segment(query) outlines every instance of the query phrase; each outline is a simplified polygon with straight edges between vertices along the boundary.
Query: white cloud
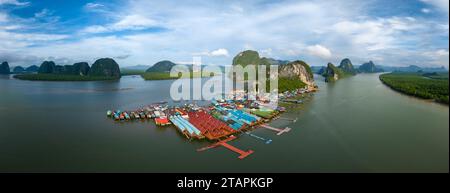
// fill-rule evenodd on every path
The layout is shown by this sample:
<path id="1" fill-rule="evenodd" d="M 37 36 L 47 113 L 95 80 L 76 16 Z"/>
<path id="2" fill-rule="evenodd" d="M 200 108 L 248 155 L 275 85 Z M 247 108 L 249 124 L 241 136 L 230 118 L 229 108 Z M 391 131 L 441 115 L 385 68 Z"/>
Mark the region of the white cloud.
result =
<path id="1" fill-rule="evenodd" d="M 40 18 L 45 17 L 53 14 L 52 13 L 50 10 L 46 9 L 42 9 L 41 11 L 34 14 L 35 17 Z"/>
<path id="2" fill-rule="evenodd" d="M 0 0 L 0 5 L 7 4 L 19 6 L 25 6 L 31 4 L 28 2 L 23 2 L 16 0 Z"/>
<path id="3" fill-rule="evenodd" d="M 312 45 L 314 46 L 310 46 L 306 47 L 306 51 L 311 55 L 319 57 L 323 59 L 327 59 L 331 57 L 332 55 L 331 51 L 327 48 L 321 45 Z"/>
<path id="4" fill-rule="evenodd" d="M 229 56 L 228 50 L 223 48 L 221 48 L 216 50 L 215 50 L 210 53 L 211 56 Z"/>
<path id="5" fill-rule="evenodd" d="M 449 0 L 420 0 L 423 2 L 431 5 L 437 8 L 442 11 L 448 15 L 449 13 Z"/>
<path id="6" fill-rule="evenodd" d="M 336 32 L 339 38 L 348 40 L 351 44 L 360 49 L 365 49 L 369 51 L 385 50 L 398 47 L 402 42 L 402 38 L 406 38 L 400 34 L 404 32 L 414 32 L 424 28 L 424 25 L 412 17 L 391 17 L 389 18 L 379 18 L 374 20 L 350 21 L 344 21 L 334 24 L 331 29 L 330 33 Z"/>
<path id="7" fill-rule="evenodd" d="M 262 56 L 271 57 L 272 55 L 272 50 L 273 52 L 272 48 L 266 48 L 268 49 L 264 49 L 260 50 L 260 55 Z"/>
<path id="8" fill-rule="evenodd" d="M 3 13 L 0 12 L 0 22 L 4 22 L 8 21 L 8 17 L 7 14 Z"/>
<path id="9" fill-rule="evenodd" d="M 4 26 L 0 26 L 0 30 L 14 30 L 22 28 L 24 26 L 18 25 L 2 25 Z"/>
<path id="10" fill-rule="evenodd" d="M 90 26 L 87 27 L 80 32 L 84 33 L 100 33 L 111 32 L 129 30 L 141 30 L 146 29 L 157 26 L 157 22 L 156 21 L 141 15 L 134 14 L 132 15 L 128 15 L 122 18 L 116 22 L 105 26 L 98 25 Z"/>
<path id="11" fill-rule="evenodd" d="M 376 1 L 344 0 L 322 1 L 318 0 L 306 1 L 281 1 L 266 3 L 259 1 L 202 1 L 202 6 L 189 4 L 183 1 L 159 1 L 133 0 L 124 2 L 117 6 L 112 4 L 99 5 L 94 1 L 84 7 L 86 11 L 94 11 L 86 15 L 94 17 L 96 22 L 107 22 L 89 26 L 70 35 L 73 41 L 64 42 L 57 38 L 51 42 L 44 44 L 32 41 L 4 37 L 0 38 L 0 50 L 15 49 L 23 55 L 46 56 L 56 56 L 81 60 L 101 57 L 131 55 L 120 61 L 121 65 L 150 64 L 166 59 L 174 61 L 190 61 L 193 55 L 213 56 L 213 51 L 216 56 L 232 56 L 245 49 L 257 50 L 262 55 L 280 59 L 292 60 L 301 59 L 313 65 L 324 65 L 328 62 L 336 62 L 344 57 L 348 57 L 357 64 L 359 61 L 378 60 L 390 65 L 407 64 L 406 58 L 429 60 L 429 56 L 422 54 L 425 50 L 449 49 L 438 40 L 448 40 L 448 22 L 443 22 L 433 14 L 423 18 L 423 14 L 417 14 L 413 17 L 396 16 L 397 12 L 390 15 L 372 15 L 374 6 L 381 4 Z M 232 63 L 229 57 L 205 57 L 203 62 L 224 65 Z M 162 32 L 154 33 L 147 29 L 154 27 L 169 29 Z M 134 33 L 116 33 L 133 29 Z M 433 13 L 437 12 L 433 6 L 427 6 Z M 13 26 L 9 22 L 1 26 Z M 15 23 L 19 25 L 28 26 L 27 24 Z M 226 52 L 217 48 L 226 48 Z M 197 51 L 205 52 L 192 54 Z M 400 11 L 397 15 L 404 15 Z"/>
<path id="12" fill-rule="evenodd" d="M 96 10 L 106 7 L 102 4 L 98 3 L 87 3 L 84 7 L 85 9 L 90 10 Z"/>
<path id="13" fill-rule="evenodd" d="M 4 32 L 0 31 L 0 40 L 3 39 L 19 40 L 26 41 L 53 41 L 65 39 L 69 37 L 68 35 L 47 34 L 37 33 L 16 33 Z"/>
<path id="14" fill-rule="evenodd" d="M 206 51 L 197 53 L 193 53 L 192 55 L 197 56 L 211 56 L 215 57 L 220 56 L 225 56 L 225 57 L 229 56 L 229 53 L 227 49 L 223 48 L 219 48 L 219 49 L 211 51 L 212 52 Z"/>
<path id="15" fill-rule="evenodd" d="M 421 12 L 426 13 L 430 13 L 431 11 L 432 10 L 425 8 L 423 8 L 422 7 Z"/>
<path id="16" fill-rule="evenodd" d="M 447 57 L 449 56 L 449 50 L 441 49 L 437 51 L 436 52 L 437 57 L 438 56 L 442 56 Z"/>
<path id="17" fill-rule="evenodd" d="M 110 31 L 111 30 L 106 27 L 98 25 L 92 25 L 94 26 L 89 26 L 82 30 L 83 33 L 102 33 Z"/>
<path id="18" fill-rule="evenodd" d="M 447 49 L 438 49 L 440 50 L 427 51 L 422 54 L 422 55 L 426 57 L 429 65 L 438 66 L 443 66 L 447 67 L 448 70 L 449 66 L 449 50 Z"/>
<path id="19" fill-rule="evenodd" d="M 127 30 L 131 29 L 136 30 L 143 29 L 151 27 L 156 26 L 157 22 L 154 20 L 148 18 L 141 15 L 134 14 L 132 15 L 128 15 L 123 18 L 112 26 L 114 30 Z"/>

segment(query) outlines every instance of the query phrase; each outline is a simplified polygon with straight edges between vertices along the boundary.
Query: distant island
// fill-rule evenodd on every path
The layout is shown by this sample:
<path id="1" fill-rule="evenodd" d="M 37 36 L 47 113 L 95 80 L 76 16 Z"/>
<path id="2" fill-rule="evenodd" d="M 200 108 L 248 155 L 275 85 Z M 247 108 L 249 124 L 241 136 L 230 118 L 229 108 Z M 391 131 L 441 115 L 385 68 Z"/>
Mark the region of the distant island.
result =
<path id="1" fill-rule="evenodd" d="M 324 66 L 315 66 L 311 67 L 315 74 L 322 75 L 325 79 L 326 82 L 334 82 L 342 78 L 353 76 L 359 73 L 377 73 L 389 71 L 393 72 L 422 73 L 431 73 L 435 72 L 440 73 L 448 73 L 448 70 L 444 67 L 434 68 L 436 67 L 420 67 L 415 65 L 411 65 L 406 67 L 399 67 L 385 66 L 375 65 L 373 61 L 367 62 L 359 66 L 354 66 L 351 61 L 347 58 L 343 59 L 338 67 L 331 63 L 328 63 L 326 67 Z"/>
<path id="2" fill-rule="evenodd" d="M 4 61 L 6 62 L 2 62 L 0 65 L 0 74 L 6 75 L 4 74 L 10 74 L 10 68 L 8 62 Z"/>
<path id="3" fill-rule="evenodd" d="M 379 77 L 382 82 L 394 90 L 398 91 L 405 94 L 417 97 L 424 99 L 429 99 L 441 103 L 449 105 L 449 76 L 448 72 L 446 73 L 423 73 L 415 72 L 417 73 L 401 72 L 395 72 L 393 73 L 383 74 Z"/>
<path id="4" fill-rule="evenodd" d="M 144 72 L 140 74 L 143 79 L 148 80 L 166 80 L 184 78 L 179 76 L 171 77 L 170 75 L 170 71 L 173 67 L 177 65 L 177 64 L 171 61 L 167 60 L 163 60 L 156 63 L 150 67 Z M 192 69 L 192 65 L 186 65 L 186 67 L 190 70 L 190 74 L 191 73 L 189 78 L 209 77 L 210 73 L 204 73 L 202 77 L 202 71 L 197 72 L 193 72 Z M 215 75 L 221 74 L 220 73 L 220 72 L 216 72 Z M 203 65 L 199 67 L 201 68 L 205 67 Z"/>
<path id="5" fill-rule="evenodd" d="M 6 75 L 7 74 L 16 74 L 31 73 L 35 73 L 38 71 L 39 67 L 35 65 L 30 66 L 25 68 L 21 66 L 15 66 L 11 72 L 11 67 L 10 67 L 8 62 L 5 61 L 0 64 L 0 74 Z"/>
<path id="6" fill-rule="evenodd" d="M 246 50 L 237 54 L 233 59 L 232 65 L 241 65 L 243 66 L 252 65 L 263 66 L 267 68 L 270 65 L 278 65 L 278 91 L 281 93 L 301 88 L 307 87 L 311 88 L 316 87 L 313 76 L 313 73 L 310 67 L 306 62 L 299 60 L 291 62 L 284 60 L 278 60 L 270 58 L 260 57 L 257 51 L 250 50 Z M 242 77 L 235 77 L 238 79 L 245 79 Z M 267 71 L 269 78 L 269 71 Z"/>
<path id="7" fill-rule="evenodd" d="M 257 69 L 260 66 L 268 67 L 270 65 L 278 65 L 278 70 L 279 74 L 278 85 L 279 92 L 284 92 L 306 87 L 316 87 L 313 76 L 313 72 L 309 65 L 306 62 L 299 60 L 291 62 L 286 60 L 278 60 L 271 58 L 261 57 L 257 51 L 251 50 L 246 50 L 237 54 L 232 61 L 232 65 L 241 65 L 244 67 L 248 65 L 256 65 Z M 170 77 L 170 69 L 177 64 L 168 60 L 164 60 L 154 64 L 144 72 L 142 72 L 143 65 L 125 69 L 128 74 L 139 74 L 146 80 L 158 80 L 177 79 L 180 77 Z M 202 72 L 192 72 L 192 67 L 188 66 L 191 71 L 191 75 L 190 78 L 210 77 L 211 73 L 215 75 L 221 74 L 222 72 L 207 72 L 202 74 Z M 269 70 L 267 72 L 267 77 L 270 77 Z M 225 66 L 221 66 L 222 71 Z M 243 76 L 239 78 L 243 80 Z M 202 68 L 206 66 L 199 66 Z"/>
<path id="8" fill-rule="evenodd" d="M 362 64 L 358 69 L 359 73 L 375 73 L 384 72 L 384 70 L 383 69 L 376 66 L 375 65 L 372 61 L 369 61 L 369 62 Z"/>
<path id="9" fill-rule="evenodd" d="M 120 79 L 121 75 L 120 69 L 118 64 L 114 60 L 110 58 L 102 58 L 95 61 L 91 68 L 87 62 L 82 62 L 76 63 L 72 65 L 57 65 L 52 61 L 44 61 L 38 69 L 37 73 L 31 74 L 20 74 L 14 75 L 14 78 L 25 80 L 57 81 L 90 81 L 111 80 L 115 80 Z M 29 68 L 35 68 L 34 66 Z"/>
<path id="10" fill-rule="evenodd" d="M 323 68 L 317 73 L 325 77 L 325 81 L 328 82 L 334 82 L 342 78 L 356 75 L 358 71 L 354 68 L 352 63 L 349 58 L 344 58 L 346 59 L 343 59 L 338 67 L 331 63 L 328 63 L 326 68 Z"/>
<path id="11" fill-rule="evenodd" d="M 369 73 L 390 72 L 411 72 L 415 73 L 420 71 L 423 72 L 448 72 L 448 71 L 444 66 L 438 67 L 420 67 L 416 65 L 402 66 L 394 66 L 376 65 L 371 61 L 368 62 L 363 64 L 358 66 L 359 65 L 354 65 L 354 69 L 356 69 L 357 73 Z M 311 66 L 312 70 L 317 74 L 322 75 L 325 70 L 328 66 Z"/>

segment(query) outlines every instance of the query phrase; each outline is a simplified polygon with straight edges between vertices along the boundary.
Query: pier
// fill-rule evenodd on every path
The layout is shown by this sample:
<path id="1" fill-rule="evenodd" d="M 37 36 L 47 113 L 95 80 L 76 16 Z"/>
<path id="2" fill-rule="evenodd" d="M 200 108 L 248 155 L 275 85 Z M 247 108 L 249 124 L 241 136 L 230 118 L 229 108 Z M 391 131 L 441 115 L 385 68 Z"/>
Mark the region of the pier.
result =
<path id="1" fill-rule="evenodd" d="M 226 148 L 239 154 L 240 154 L 239 159 L 243 159 L 253 153 L 255 151 L 251 150 L 245 151 L 235 147 L 227 143 L 228 142 L 237 138 L 233 135 L 224 140 L 222 140 L 216 143 L 209 146 L 198 149 L 196 150 L 199 151 L 203 151 L 220 146 L 222 146 Z"/>
<path id="2" fill-rule="evenodd" d="M 279 119 L 291 121 L 295 123 L 297 120 L 297 118 L 294 119 L 282 117 L 279 117 Z"/>
<path id="3" fill-rule="evenodd" d="M 169 105 L 165 102 L 153 103 L 137 109 L 129 111 L 115 110 L 107 110 L 106 116 L 116 121 L 148 120 L 153 119 L 157 126 L 164 126 L 173 125 L 176 129 L 190 140 L 201 139 L 205 138 L 213 144 L 197 149 L 197 151 L 203 151 L 220 146 L 222 146 L 234 152 L 240 154 L 238 158 L 242 159 L 248 156 L 254 152 L 253 150 L 244 151 L 228 143 L 230 141 L 237 138 L 237 135 L 244 133 L 250 137 L 261 141 L 267 144 L 271 143 L 272 139 L 267 138 L 256 135 L 249 131 L 261 127 L 270 130 L 275 131 L 277 135 L 289 132 L 292 128 L 286 127 L 283 129 L 273 127 L 267 124 L 269 121 L 280 119 L 288 121 L 296 122 L 298 118 L 281 117 L 281 113 L 287 110 L 283 107 L 273 107 L 269 104 L 267 99 L 258 99 L 257 101 L 249 100 L 237 100 L 213 99 L 209 105 L 199 106 L 195 103 L 180 105 Z M 289 98 L 305 93 L 308 90 L 302 89 L 297 89 L 294 93 L 290 92 L 288 96 L 282 98 L 289 100 Z"/>
<path id="4" fill-rule="evenodd" d="M 277 135 L 281 135 L 281 134 L 289 132 L 292 129 L 288 127 L 284 128 L 286 129 L 281 129 L 270 126 L 266 124 L 263 124 L 259 126 L 261 126 L 261 127 L 277 132 Z"/>
<path id="5" fill-rule="evenodd" d="M 266 139 L 262 137 L 261 137 L 249 132 L 246 132 L 244 133 L 254 138 L 259 140 L 264 141 L 265 144 L 269 144 L 273 141 L 270 139 Z"/>

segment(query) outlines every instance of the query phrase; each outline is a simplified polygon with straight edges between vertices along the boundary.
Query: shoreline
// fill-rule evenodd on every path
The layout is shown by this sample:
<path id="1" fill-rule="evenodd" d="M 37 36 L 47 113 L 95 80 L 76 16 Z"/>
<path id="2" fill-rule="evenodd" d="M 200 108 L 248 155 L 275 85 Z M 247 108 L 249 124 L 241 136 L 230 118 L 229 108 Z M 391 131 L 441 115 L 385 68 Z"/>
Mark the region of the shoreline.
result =
<path id="1" fill-rule="evenodd" d="M 443 105 L 448 107 L 449 105 L 449 104 L 438 100 L 433 98 L 426 98 L 413 94 L 406 92 L 386 82 L 381 76 L 384 75 L 389 74 L 391 73 L 386 73 L 379 75 L 378 79 L 379 79 L 381 83 L 389 88 L 394 91 L 403 95 L 411 97 L 422 100 L 423 101 L 435 103 Z"/>

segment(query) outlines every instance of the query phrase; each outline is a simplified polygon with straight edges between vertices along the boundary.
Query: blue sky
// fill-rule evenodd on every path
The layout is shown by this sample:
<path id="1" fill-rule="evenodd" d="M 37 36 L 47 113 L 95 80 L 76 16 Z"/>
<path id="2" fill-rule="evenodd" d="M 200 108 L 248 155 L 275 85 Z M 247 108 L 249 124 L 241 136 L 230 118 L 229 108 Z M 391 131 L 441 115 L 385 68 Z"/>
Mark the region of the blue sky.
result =
<path id="1" fill-rule="evenodd" d="M 228 65 L 239 51 L 250 49 L 257 50 L 263 56 L 288 60 L 303 60 L 312 65 L 324 65 L 328 62 L 338 63 L 341 59 L 349 57 L 356 65 L 373 59 L 376 64 L 396 66 L 418 65 L 423 66 L 449 66 L 449 18 L 448 0 L 345 0 L 278 1 L 258 0 L 249 1 L 219 0 L 204 1 L 196 0 L 174 1 L 128 0 L 103 1 L 83 0 L 0 0 L 0 60 L 5 60 L 14 65 L 38 65 L 44 60 L 53 60 L 60 64 L 69 64 L 80 61 L 92 62 L 96 59 L 104 57 L 114 58 L 121 66 L 142 65 L 151 65 L 160 60 L 171 60 L 178 63 L 190 63 L 193 56 L 201 56 L 204 64 L 211 65 Z"/>

